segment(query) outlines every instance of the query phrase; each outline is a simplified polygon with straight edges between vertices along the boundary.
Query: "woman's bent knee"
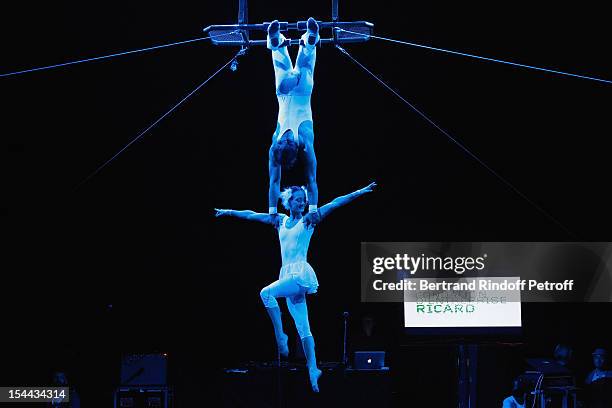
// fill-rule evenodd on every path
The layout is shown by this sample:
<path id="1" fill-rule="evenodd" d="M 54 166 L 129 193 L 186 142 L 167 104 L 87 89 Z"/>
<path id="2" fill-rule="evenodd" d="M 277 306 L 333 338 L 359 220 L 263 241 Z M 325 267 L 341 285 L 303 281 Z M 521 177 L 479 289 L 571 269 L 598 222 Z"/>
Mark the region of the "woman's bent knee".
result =
<path id="1" fill-rule="evenodd" d="M 275 298 L 272 294 L 270 288 L 267 286 L 260 291 L 260 296 L 265 307 L 267 308 L 278 307 L 278 304 Z"/>

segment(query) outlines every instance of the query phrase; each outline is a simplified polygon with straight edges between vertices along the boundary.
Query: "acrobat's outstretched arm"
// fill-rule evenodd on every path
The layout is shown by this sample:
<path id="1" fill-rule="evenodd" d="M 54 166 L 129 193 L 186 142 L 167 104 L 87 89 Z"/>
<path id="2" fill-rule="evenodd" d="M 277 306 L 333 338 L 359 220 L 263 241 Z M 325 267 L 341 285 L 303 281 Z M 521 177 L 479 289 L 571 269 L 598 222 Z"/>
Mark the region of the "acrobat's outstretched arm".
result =
<path id="1" fill-rule="evenodd" d="M 365 194 L 372 192 L 377 185 L 374 181 L 367 186 L 351 193 L 346 195 L 340 196 L 336 198 L 329 203 L 319 208 L 320 216 L 321 221 L 334 210 L 349 203 L 355 199 Z"/>
<path id="2" fill-rule="evenodd" d="M 267 224 L 275 225 L 275 217 L 269 214 L 257 213 L 253 211 L 249 210 L 243 210 L 219 209 L 215 209 L 216 213 L 215 216 L 220 217 L 229 216 L 244 219 L 246 220 L 259 222 Z"/>

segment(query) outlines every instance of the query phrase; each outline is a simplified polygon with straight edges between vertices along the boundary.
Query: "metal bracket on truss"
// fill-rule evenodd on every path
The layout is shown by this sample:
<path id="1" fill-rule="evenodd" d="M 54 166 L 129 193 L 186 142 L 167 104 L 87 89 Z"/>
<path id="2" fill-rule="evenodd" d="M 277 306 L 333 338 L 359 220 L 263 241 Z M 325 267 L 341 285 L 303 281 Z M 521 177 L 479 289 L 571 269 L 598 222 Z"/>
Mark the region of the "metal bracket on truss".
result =
<path id="1" fill-rule="evenodd" d="M 210 36 L 213 44 L 221 46 L 237 46 L 243 48 L 266 45 L 266 39 L 251 39 L 251 32 L 266 32 L 270 23 L 248 24 L 248 0 L 239 0 L 238 24 L 228 25 L 212 25 L 205 28 L 204 32 Z M 366 21 L 358 21 L 344 22 L 338 20 L 338 0 L 332 0 L 332 21 L 317 21 L 322 34 L 319 44 L 332 44 L 357 43 L 368 41 L 375 25 Z M 280 22 L 280 28 L 281 32 L 306 30 L 306 21 L 291 22 Z M 299 45 L 299 39 L 291 39 L 290 45 Z M 325 39 L 324 34 L 325 30 L 331 30 L 331 35 Z"/>

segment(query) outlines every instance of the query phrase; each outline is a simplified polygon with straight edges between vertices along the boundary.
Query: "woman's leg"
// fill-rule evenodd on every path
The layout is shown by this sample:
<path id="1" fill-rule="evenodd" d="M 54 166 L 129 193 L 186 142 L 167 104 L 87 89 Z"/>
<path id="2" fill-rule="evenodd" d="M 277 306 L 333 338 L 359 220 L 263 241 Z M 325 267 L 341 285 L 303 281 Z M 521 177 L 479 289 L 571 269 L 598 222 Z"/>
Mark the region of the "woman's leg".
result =
<path id="1" fill-rule="evenodd" d="M 272 322 L 279 352 L 283 356 L 288 356 L 287 335 L 283 332 L 282 323 L 280 308 L 276 299 L 279 297 L 293 296 L 301 292 L 301 288 L 297 284 L 292 278 L 287 278 L 275 281 L 261 290 L 260 295 L 265 307 Z"/>
<path id="2" fill-rule="evenodd" d="M 286 298 L 288 308 L 294 320 L 297 330 L 302 342 L 309 372 L 309 376 L 312 388 L 314 392 L 319 392 L 318 384 L 318 380 L 322 373 L 318 368 L 316 359 L 314 338 L 311 333 L 308 317 L 308 313 L 305 294 L 304 295 L 303 290 L 300 294 Z"/>

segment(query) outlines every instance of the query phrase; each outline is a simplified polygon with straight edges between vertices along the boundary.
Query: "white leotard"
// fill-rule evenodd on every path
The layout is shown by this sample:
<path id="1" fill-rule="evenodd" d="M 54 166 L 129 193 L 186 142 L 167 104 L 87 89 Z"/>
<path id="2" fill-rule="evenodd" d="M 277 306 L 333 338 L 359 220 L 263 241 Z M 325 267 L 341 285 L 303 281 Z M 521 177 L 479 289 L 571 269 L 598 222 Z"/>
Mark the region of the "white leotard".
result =
<path id="1" fill-rule="evenodd" d="M 281 250 L 282 264 L 285 265 L 301 262 L 307 262 L 307 254 L 311 237 L 315 228 L 306 228 L 302 218 L 293 226 L 288 229 L 286 225 L 290 217 L 284 215 L 281 225 L 278 231 Z"/>
<path id="2" fill-rule="evenodd" d="M 298 76 L 298 81 L 295 87 L 286 93 L 282 93 L 278 87 L 276 92 L 279 107 L 278 116 L 278 121 L 280 125 L 280 130 L 276 140 L 279 140 L 286 131 L 290 129 L 293 133 L 294 140 L 298 143 L 298 130 L 301 123 L 308 120 L 312 121 L 311 98 L 314 84 L 313 73 L 310 69 L 296 67 L 291 71 Z"/>

